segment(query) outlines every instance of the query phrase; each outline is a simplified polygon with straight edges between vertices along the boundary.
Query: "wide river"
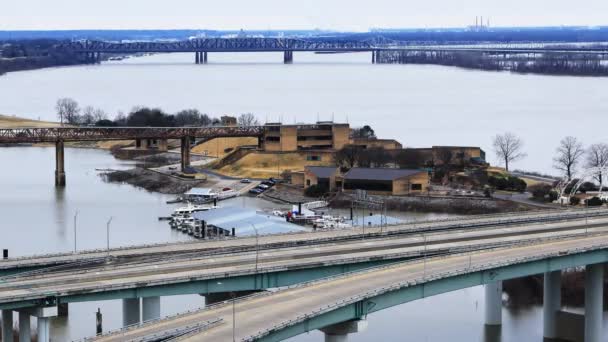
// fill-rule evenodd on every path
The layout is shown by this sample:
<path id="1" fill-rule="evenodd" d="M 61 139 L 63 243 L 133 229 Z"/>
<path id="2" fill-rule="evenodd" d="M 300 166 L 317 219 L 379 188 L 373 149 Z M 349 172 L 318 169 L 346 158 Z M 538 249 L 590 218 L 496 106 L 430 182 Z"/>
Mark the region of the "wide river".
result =
<path id="1" fill-rule="evenodd" d="M 193 107 L 216 116 L 246 112 L 256 113 L 261 120 L 291 122 L 323 120 L 347 121 L 354 125 L 371 124 L 380 136 L 394 138 L 409 146 L 456 144 L 461 145 L 480 145 L 490 153 L 492 135 L 509 130 L 525 138 L 528 158 L 516 165 L 522 168 L 551 172 L 551 157 L 554 146 L 563 135 L 575 134 L 588 143 L 602 140 L 608 106 L 605 78 L 527 76 L 430 66 L 370 65 L 368 54 L 320 55 L 295 54 L 295 65 L 283 65 L 279 54 L 210 55 L 210 65 L 193 65 L 191 54 L 158 55 L 93 66 L 82 66 L 13 73 L 0 77 L 0 113 L 54 120 L 54 104 L 58 97 L 72 97 L 84 105 L 100 107 L 111 113 L 138 105 L 158 106 L 170 111 Z M 106 222 L 112 217 L 109 244 L 113 246 L 188 240 L 187 236 L 171 230 L 156 218 L 168 214 L 174 206 L 164 203 L 173 196 L 150 193 L 127 185 L 109 184 L 102 181 L 95 169 L 131 167 L 133 163 L 115 160 L 105 151 L 85 149 L 66 149 L 67 187 L 59 190 L 53 186 L 54 152 L 52 148 L 0 148 L 0 215 L 0 248 L 8 248 L 13 256 L 70 251 L 74 249 L 74 216 L 78 212 L 76 249 L 106 248 Z M 542 311 L 540 307 L 505 308 L 501 337 L 497 338 L 483 329 L 483 288 L 475 287 L 406 304 L 371 315 L 367 331 L 352 336 L 352 341 L 398 341 L 402 340 L 423 341 L 542 341 Z M 121 301 L 71 304 L 69 317 L 52 319 L 51 335 L 57 341 L 77 339 L 94 334 L 95 312 L 99 306 L 104 314 L 104 330 L 119 328 L 121 323 Z M 205 302 L 201 296 L 193 295 L 162 298 L 162 316 L 199 307 Z M 245 197 L 228 201 L 226 205 L 261 208 L 274 205 Z M 323 340 L 319 331 L 290 339 L 294 342 Z M 422 219 L 436 217 L 405 214 L 405 218 Z"/>
<path id="2" fill-rule="evenodd" d="M 194 65 L 194 54 L 157 55 L 89 66 L 81 66 L 12 73 L 0 77 L 0 114 L 16 115 L 55 121 L 54 106 L 59 97 L 72 97 L 83 106 L 90 105 L 102 108 L 113 115 L 119 111 L 127 112 L 134 106 L 156 106 L 170 112 L 192 107 L 214 116 L 252 112 L 263 122 L 269 121 L 289 123 L 322 120 L 347 121 L 354 126 L 370 124 L 381 138 L 395 138 L 405 146 L 418 147 L 437 145 L 463 145 L 482 146 L 493 163 L 492 139 L 496 134 L 510 131 L 522 137 L 528 157 L 513 167 L 554 173 L 552 159 L 560 139 L 571 134 L 590 144 L 606 140 L 605 127 L 608 123 L 608 78 L 519 75 L 503 72 L 474 71 L 440 66 L 394 65 L 372 65 L 370 53 L 317 55 L 309 53 L 295 53 L 293 65 L 282 65 L 282 54 L 272 53 L 209 54 L 209 65 Z"/>

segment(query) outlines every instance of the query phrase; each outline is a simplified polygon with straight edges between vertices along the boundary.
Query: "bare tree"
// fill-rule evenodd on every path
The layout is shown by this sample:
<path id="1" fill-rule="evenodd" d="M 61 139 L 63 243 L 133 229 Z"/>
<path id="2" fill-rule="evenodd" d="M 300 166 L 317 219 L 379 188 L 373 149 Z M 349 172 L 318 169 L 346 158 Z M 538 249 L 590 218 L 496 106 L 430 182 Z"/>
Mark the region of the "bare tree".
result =
<path id="1" fill-rule="evenodd" d="M 554 159 L 554 167 L 559 170 L 565 173 L 569 180 L 571 180 L 577 166 L 581 159 L 584 155 L 584 149 L 582 143 L 578 141 L 575 137 L 569 136 L 561 140 L 558 148 L 557 149 L 557 154 Z"/>
<path id="2" fill-rule="evenodd" d="M 601 167 L 608 166 L 608 144 L 602 143 L 598 143 L 600 144 L 595 144 L 591 145 L 587 151 L 587 161 L 586 163 L 587 167 Z M 603 176 L 601 172 L 599 172 L 595 177 L 597 181 L 601 184 L 603 184 Z"/>
<path id="3" fill-rule="evenodd" d="M 496 135 L 493 142 L 493 146 L 497 157 L 504 161 L 506 171 L 509 171 L 509 164 L 520 159 L 524 158 L 528 155 L 522 151 L 524 145 L 522 140 L 518 137 L 512 133 L 508 132 L 501 135 Z"/>
<path id="4" fill-rule="evenodd" d="M 57 115 L 62 125 L 65 122 L 69 124 L 78 124 L 79 119 L 80 119 L 79 115 L 80 109 L 78 103 L 74 100 L 70 98 L 62 98 L 57 101 L 56 106 Z"/>
<path id="5" fill-rule="evenodd" d="M 337 151 L 334 155 L 334 160 L 337 166 L 346 168 L 350 169 L 360 162 L 359 161 L 361 154 L 362 149 L 360 146 L 352 145 L 346 145 L 341 149 Z"/>
<path id="6" fill-rule="evenodd" d="M 239 116 L 237 120 L 238 126 L 248 127 L 249 126 L 259 126 L 260 124 L 257 118 L 251 113 L 244 113 Z"/>
<path id="7" fill-rule="evenodd" d="M 88 125 L 92 124 L 96 122 L 95 117 L 95 109 L 91 106 L 87 106 L 82 110 L 82 114 L 80 122 L 83 124 Z"/>

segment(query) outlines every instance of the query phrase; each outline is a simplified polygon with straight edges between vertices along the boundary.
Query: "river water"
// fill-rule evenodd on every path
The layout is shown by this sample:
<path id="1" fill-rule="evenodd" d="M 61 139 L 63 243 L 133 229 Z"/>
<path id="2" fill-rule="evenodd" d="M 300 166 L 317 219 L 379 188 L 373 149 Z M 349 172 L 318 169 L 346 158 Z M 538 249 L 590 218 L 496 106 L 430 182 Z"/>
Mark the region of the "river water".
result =
<path id="1" fill-rule="evenodd" d="M 603 138 L 602 128 L 607 122 L 606 80 L 599 78 L 527 76 L 429 66 L 371 65 L 367 54 L 333 55 L 295 54 L 295 65 L 282 65 L 279 54 L 210 55 L 210 65 L 193 65 L 191 54 L 152 56 L 93 66 L 82 66 L 13 73 L 0 77 L 0 113 L 52 120 L 54 103 L 58 97 L 73 97 L 83 105 L 92 105 L 113 113 L 138 105 L 159 106 L 169 111 L 192 107 L 214 115 L 254 112 L 264 121 L 275 121 L 282 118 L 283 122 L 326 120 L 347 121 L 354 125 L 371 124 L 382 137 L 396 138 L 406 145 L 417 146 L 448 144 L 481 145 L 489 152 L 491 135 L 509 129 L 525 138 L 529 157 L 515 166 L 549 172 L 553 145 L 562 135 L 580 133 L 588 143 Z M 0 182 L 0 248 L 8 248 L 13 256 L 70 251 L 74 249 L 73 219 L 77 211 L 77 249 L 106 248 L 106 223 L 111 216 L 110 246 L 116 246 L 188 240 L 188 236 L 171 230 L 156 218 L 171 213 L 172 206 L 164 203 L 173 196 L 152 193 L 126 185 L 104 183 L 94 169 L 133 167 L 133 163 L 115 160 L 107 151 L 66 148 L 67 188 L 58 190 L 53 186 L 54 148 L 0 148 L 1 173 Z M 483 289 L 476 287 L 410 303 L 370 315 L 368 331 L 351 336 L 353 341 L 395 341 L 407 339 L 414 341 L 494 341 L 483 328 Z M 58 341 L 80 338 L 94 334 L 95 312 L 99 306 L 104 314 L 104 330 L 119 328 L 121 323 L 121 301 L 71 304 L 69 317 L 52 319 L 51 335 Z M 521 309 L 504 309 L 503 341 L 542 341 L 542 308 L 533 306 Z M 200 307 L 204 302 L 201 296 L 162 297 L 162 316 Z M 237 198 L 226 204 L 259 208 L 273 205 L 250 198 Z M 318 331 L 294 338 L 290 341 L 319 341 L 323 338 Z"/>
<path id="2" fill-rule="evenodd" d="M 55 121 L 54 106 L 59 97 L 73 97 L 83 106 L 92 105 L 113 114 L 119 111 L 128 112 L 134 105 L 157 106 L 171 112 L 187 108 L 195 108 L 215 116 L 253 112 L 263 121 L 308 122 L 323 120 L 347 121 L 353 126 L 370 124 L 381 138 L 395 138 L 406 146 L 419 147 L 435 145 L 467 145 L 480 146 L 485 149 L 491 162 L 496 161 L 492 152 L 492 137 L 508 130 L 522 137 L 528 157 L 517 163 L 513 167 L 552 173 L 552 157 L 559 140 L 566 135 L 576 135 L 588 145 L 605 140 L 604 128 L 608 123 L 608 80 L 604 78 L 558 76 L 518 75 L 505 72 L 474 71 L 440 66 L 400 65 L 372 65 L 369 53 L 316 55 L 311 53 L 295 53 L 294 65 L 283 65 L 281 53 L 252 53 L 230 54 L 209 54 L 209 65 L 194 65 L 194 54 L 157 55 L 89 66 L 81 66 L 12 73 L 0 77 L 0 113 Z"/>

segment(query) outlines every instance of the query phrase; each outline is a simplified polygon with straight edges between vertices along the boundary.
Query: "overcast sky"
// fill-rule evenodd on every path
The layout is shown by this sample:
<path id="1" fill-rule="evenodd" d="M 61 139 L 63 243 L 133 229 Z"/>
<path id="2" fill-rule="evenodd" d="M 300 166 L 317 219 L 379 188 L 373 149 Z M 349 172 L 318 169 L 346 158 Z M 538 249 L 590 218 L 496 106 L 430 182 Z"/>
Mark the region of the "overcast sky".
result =
<path id="1" fill-rule="evenodd" d="M 396 28 L 461 27 L 474 23 L 476 14 L 491 19 L 491 25 L 500 26 L 591 25 L 608 25 L 608 0 L 430 0 L 307 0 L 298 2 L 287 0 L 174 0 L 170 1 L 150 0 L 2 0 L 0 7 L 0 30 L 25 29 L 174 29 L 183 28 L 204 29 L 309 29 L 314 28 L 363 31 L 376 27 Z"/>

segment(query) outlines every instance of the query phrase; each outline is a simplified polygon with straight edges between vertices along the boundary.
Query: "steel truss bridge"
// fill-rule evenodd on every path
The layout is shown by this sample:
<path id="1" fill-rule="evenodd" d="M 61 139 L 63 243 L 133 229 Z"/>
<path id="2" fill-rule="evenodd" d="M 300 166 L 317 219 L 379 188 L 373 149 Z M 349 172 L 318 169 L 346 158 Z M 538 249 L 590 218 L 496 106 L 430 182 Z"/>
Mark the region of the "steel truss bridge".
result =
<path id="1" fill-rule="evenodd" d="M 212 127 L 183 127 L 173 128 L 131 127 L 109 128 L 76 127 L 54 128 L 32 128 L 0 129 L 0 144 L 29 143 L 52 143 L 60 141 L 93 141 L 116 140 L 157 139 L 178 139 L 186 137 L 205 139 L 210 139 L 218 137 L 258 137 L 262 136 L 263 130 L 263 126 L 250 126 L 246 127 L 234 126 L 216 126 Z"/>

